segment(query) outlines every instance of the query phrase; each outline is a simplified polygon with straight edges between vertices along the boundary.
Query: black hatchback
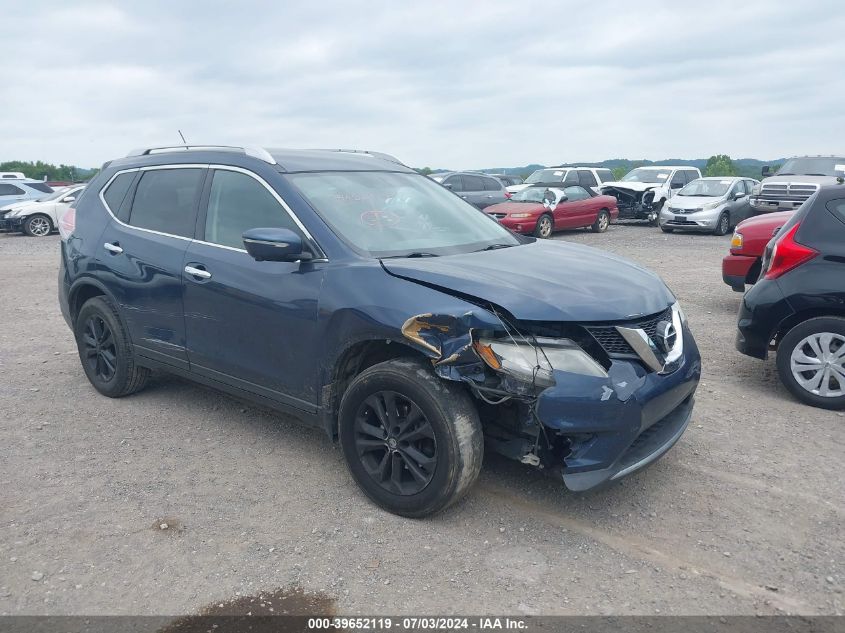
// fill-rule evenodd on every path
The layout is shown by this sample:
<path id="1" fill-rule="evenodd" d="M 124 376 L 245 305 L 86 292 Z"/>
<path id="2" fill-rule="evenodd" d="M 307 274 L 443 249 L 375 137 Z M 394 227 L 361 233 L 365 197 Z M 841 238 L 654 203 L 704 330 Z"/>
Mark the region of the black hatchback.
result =
<path id="1" fill-rule="evenodd" d="M 810 405 L 830 409 L 845 409 L 845 184 L 824 186 L 807 201 L 768 244 L 763 258 L 761 278 L 744 297 L 739 315 L 736 345 L 739 352 L 765 360 L 770 349 L 777 349 L 777 367 L 782 382 L 797 398 Z"/>

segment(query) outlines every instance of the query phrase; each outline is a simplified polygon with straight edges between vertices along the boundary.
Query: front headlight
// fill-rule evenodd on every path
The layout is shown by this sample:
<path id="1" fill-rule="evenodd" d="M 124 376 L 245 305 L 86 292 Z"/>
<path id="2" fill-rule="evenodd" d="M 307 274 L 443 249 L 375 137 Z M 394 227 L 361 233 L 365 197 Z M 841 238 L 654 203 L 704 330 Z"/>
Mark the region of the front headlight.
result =
<path id="1" fill-rule="evenodd" d="M 730 248 L 737 250 L 742 249 L 744 239 L 742 233 L 736 231 L 733 235 Z"/>
<path id="2" fill-rule="evenodd" d="M 475 350 L 488 366 L 494 370 L 507 374 L 522 381 L 542 387 L 548 387 L 555 384 L 553 370 L 565 371 L 582 375 L 607 378 L 607 371 L 587 354 L 574 342 L 568 339 L 538 338 L 518 342 L 512 339 L 492 339 L 482 338 L 474 343 Z"/>
<path id="3" fill-rule="evenodd" d="M 22 209 L 17 209 L 19 210 L 14 210 L 7 214 L 6 217 L 9 218 L 14 218 L 23 217 L 23 215 L 25 211 Z"/>
<path id="4" fill-rule="evenodd" d="M 529 213 L 512 213 L 507 217 L 519 219 L 526 218 L 530 217 L 532 215 Z"/>
<path id="5" fill-rule="evenodd" d="M 702 206 L 702 210 L 710 210 L 715 209 L 725 204 L 725 202 L 723 201 L 715 201 L 717 202 L 713 202 L 707 203 Z"/>
<path id="6" fill-rule="evenodd" d="M 760 193 L 761 189 L 761 185 L 757 184 L 752 187 L 751 195 L 754 196 L 758 196 Z"/>

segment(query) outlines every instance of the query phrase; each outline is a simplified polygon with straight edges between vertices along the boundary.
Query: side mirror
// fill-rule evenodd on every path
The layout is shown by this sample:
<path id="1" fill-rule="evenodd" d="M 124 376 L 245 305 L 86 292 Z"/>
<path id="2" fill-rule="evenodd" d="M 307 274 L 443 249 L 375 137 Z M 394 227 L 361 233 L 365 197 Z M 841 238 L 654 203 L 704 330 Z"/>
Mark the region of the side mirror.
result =
<path id="1" fill-rule="evenodd" d="M 62 202 L 65 203 L 70 203 L 76 200 L 75 196 L 69 196 L 65 198 L 63 198 Z"/>
<path id="2" fill-rule="evenodd" d="M 453 184 L 449 183 L 443 183 L 443 186 L 448 189 L 451 190 L 453 189 Z"/>
<path id="3" fill-rule="evenodd" d="M 248 253 L 257 261 L 280 261 L 284 262 L 307 261 L 313 258 L 312 253 L 303 250 L 303 242 L 299 235 L 288 229 L 276 228 L 255 228 L 245 231 L 242 236 L 244 245 Z"/>
<path id="4" fill-rule="evenodd" d="M 733 197 L 734 200 L 737 200 L 746 197 L 746 193 L 744 192 L 736 192 Z"/>
<path id="5" fill-rule="evenodd" d="M 772 175 L 771 172 L 770 166 L 767 165 L 762 167 L 761 172 L 762 177 L 764 178 L 768 177 Z"/>

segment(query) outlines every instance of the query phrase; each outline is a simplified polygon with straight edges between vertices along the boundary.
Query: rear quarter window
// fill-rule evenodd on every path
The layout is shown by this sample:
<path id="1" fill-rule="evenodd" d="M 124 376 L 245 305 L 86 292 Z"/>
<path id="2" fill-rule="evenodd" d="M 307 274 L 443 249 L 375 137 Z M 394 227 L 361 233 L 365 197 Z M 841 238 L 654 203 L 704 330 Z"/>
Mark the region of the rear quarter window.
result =
<path id="1" fill-rule="evenodd" d="M 103 197 L 110 211 L 121 220 L 125 221 L 128 217 L 121 217 L 121 206 L 126 195 L 137 172 L 121 173 L 110 182 L 103 192 Z M 129 216 L 128 212 L 124 215 Z"/>
<path id="2" fill-rule="evenodd" d="M 503 185 L 500 181 L 494 178 L 484 178 L 484 189 L 488 191 L 500 191 Z"/>
<path id="3" fill-rule="evenodd" d="M 845 199 L 840 199 L 838 200 L 833 200 L 828 203 L 827 207 L 841 222 L 845 223 Z"/>

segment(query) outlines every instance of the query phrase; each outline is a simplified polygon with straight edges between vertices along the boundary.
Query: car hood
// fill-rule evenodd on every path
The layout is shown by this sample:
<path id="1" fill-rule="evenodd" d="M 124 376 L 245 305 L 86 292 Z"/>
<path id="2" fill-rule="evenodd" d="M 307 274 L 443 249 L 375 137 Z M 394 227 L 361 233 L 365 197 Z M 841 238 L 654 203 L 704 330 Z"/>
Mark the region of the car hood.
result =
<path id="1" fill-rule="evenodd" d="M 761 231 L 765 233 L 769 233 L 775 228 L 783 225 L 792 217 L 795 211 L 786 211 L 782 212 L 770 213 L 753 217 L 740 222 L 736 227 L 736 231 L 751 232 Z"/>
<path id="2" fill-rule="evenodd" d="M 543 203 L 515 202 L 505 202 L 492 205 L 485 208 L 484 212 L 489 213 L 531 213 L 540 211 L 544 209 Z"/>
<path id="3" fill-rule="evenodd" d="M 645 191 L 649 189 L 662 187 L 662 183 L 629 182 L 615 181 L 601 183 L 600 187 L 603 189 L 609 187 L 634 191 L 639 192 Z"/>
<path id="4" fill-rule="evenodd" d="M 569 243 L 538 240 L 519 246 L 481 252 L 421 259 L 405 258 L 382 260 L 382 266 L 392 275 L 434 287 L 448 294 L 473 298 L 499 306 L 519 320 L 580 322 L 622 320 L 661 312 L 675 301 L 673 295 L 657 275 L 626 259 L 590 247 Z"/>
<path id="5" fill-rule="evenodd" d="M 16 210 L 22 207 L 32 205 L 36 203 L 36 200 L 27 200 L 9 204 L 1 207 L 0 206 L 0 211 L 4 211 L 3 212 Z"/>
<path id="6" fill-rule="evenodd" d="M 523 183 L 522 184 L 512 185 L 506 187 L 506 191 L 513 193 L 520 191 L 527 188 L 532 185 L 524 183 Z"/>

